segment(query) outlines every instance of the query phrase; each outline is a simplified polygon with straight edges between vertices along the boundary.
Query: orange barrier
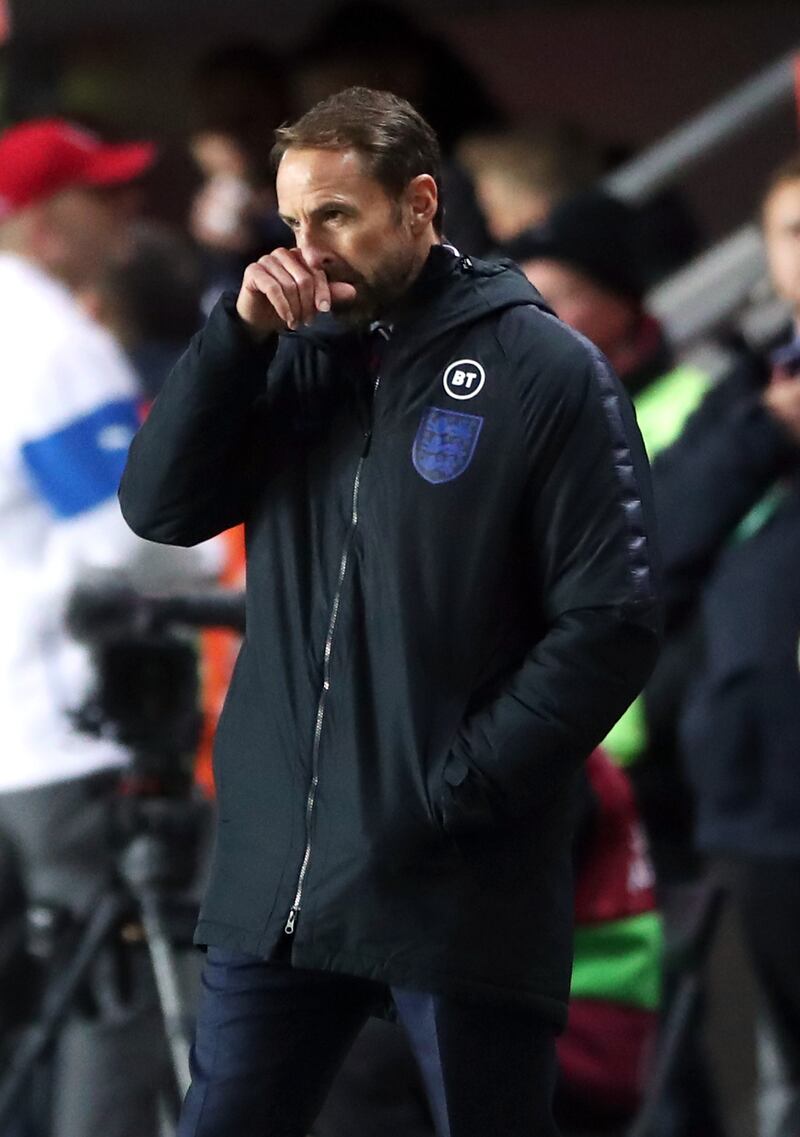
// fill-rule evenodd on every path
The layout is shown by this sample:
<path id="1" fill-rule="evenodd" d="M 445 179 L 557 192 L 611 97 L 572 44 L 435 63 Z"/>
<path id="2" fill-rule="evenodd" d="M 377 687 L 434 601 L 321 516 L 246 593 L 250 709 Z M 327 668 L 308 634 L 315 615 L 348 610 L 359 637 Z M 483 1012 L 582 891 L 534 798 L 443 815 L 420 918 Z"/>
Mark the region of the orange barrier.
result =
<path id="1" fill-rule="evenodd" d="M 195 766 L 196 781 L 209 796 L 214 796 L 212 760 L 213 737 L 228 687 L 240 642 L 239 634 L 227 629 L 207 629 L 201 635 L 201 683 L 203 714 L 203 728 Z M 244 587 L 245 565 L 244 527 L 238 526 L 222 535 L 226 545 L 225 562 L 220 579 L 221 585 L 239 590 Z"/>

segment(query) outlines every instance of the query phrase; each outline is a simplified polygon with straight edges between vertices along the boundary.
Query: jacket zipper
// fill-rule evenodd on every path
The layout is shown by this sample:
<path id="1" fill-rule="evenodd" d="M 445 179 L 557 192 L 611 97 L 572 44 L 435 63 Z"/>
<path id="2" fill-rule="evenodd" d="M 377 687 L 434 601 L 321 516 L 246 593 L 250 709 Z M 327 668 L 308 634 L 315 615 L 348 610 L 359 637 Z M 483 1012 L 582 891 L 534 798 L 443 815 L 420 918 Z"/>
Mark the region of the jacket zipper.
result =
<path id="1" fill-rule="evenodd" d="M 319 779 L 319 753 L 327 698 L 330 687 L 330 663 L 334 636 L 351 545 L 358 522 L 358 503 L 362 471 L 371 444 L 372 426 L 366 433 L 364 446 L 357 466 L 353 484 L 350 524 L 341 555 L 336 589 L 331 610 L 323 658 L 323 680 L 318 702 L 312 751 L 312 776 L 306 801 L 305 817 L 306 843 L 293 902 L 288 915 L 284 930 L 286 935 L 291 935 L 295 932 L 296 920 L 301 908 L 304 887 L 312 852 L 311 827 Z M 372 404 L 373 408 L 380 383 L 380 376 L 376 375 L 372 393 Z"/>

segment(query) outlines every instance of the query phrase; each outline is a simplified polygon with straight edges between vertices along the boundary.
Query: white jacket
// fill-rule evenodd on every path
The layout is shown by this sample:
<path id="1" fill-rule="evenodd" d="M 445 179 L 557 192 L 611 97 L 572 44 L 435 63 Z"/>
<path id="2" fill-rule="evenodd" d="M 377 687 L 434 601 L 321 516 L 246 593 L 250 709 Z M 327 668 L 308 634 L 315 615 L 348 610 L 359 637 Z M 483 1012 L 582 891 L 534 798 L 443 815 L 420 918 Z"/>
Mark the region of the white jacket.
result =
<path id="1" fill-rule="evenodd" d="M 68 291 L 35 266 L 18 257 L 0 253 L 0 727 L 3 743 L 0 758 L 0 792 L 33 787 L 123 763 L 126 755 L 115 743 L 78 734 L 68 714 L 83 702 L 92 679 L 88 650 L 67 636 L 63 624 L 64 605 L 76 583 L 105 570 L 141 583 L 149 577 L 157 586 L 184 581 L 186 588 L 215 569 L 215 551 L 171 550 L 167 560 L 153 565 L 153 548 L 133 535 L 120 516 L 116 493 L 128 448 L 139 421 L 135 377 L 113 338 L 85 315 Z"/>

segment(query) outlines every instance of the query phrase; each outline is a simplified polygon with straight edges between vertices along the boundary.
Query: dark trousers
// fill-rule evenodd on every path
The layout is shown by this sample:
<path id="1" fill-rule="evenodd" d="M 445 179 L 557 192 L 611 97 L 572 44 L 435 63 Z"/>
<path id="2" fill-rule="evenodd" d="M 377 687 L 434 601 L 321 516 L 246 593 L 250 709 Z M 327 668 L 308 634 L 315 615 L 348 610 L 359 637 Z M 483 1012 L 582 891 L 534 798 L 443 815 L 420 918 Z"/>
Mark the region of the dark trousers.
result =
<path id="1" fill-rule="evenodd" d="M 742 858 L 732 864 L 731 883 L 742 921 L 744 936 L 758 984 L 763 1012 L 775 1051 L 776 1070 L 771 1073 L 771 1085 L 760 1085 L 759 1132 L 768 1137 L 796 1137 L 800 1132 L 800 858 L 746 860 Z"/>
<path id="2" fill-rule="evenodd" d="M 184 1106 L 176 1137 L 307 1137 L 336 1073 L 363 1023 L 387 993 L 382 985 L 354 977 L 291 968 L 288 964 L 210 947 L 204 970 L 195 1044 L 192 1054 L 192 1082 Z M 392 994 L 424 1082 L 439 1137 L 559 1137 L 551 1112 L 555 1065 L 554 1028 L 526 1008 L 489 1006 L 451 997 L 393 989 Z"/>

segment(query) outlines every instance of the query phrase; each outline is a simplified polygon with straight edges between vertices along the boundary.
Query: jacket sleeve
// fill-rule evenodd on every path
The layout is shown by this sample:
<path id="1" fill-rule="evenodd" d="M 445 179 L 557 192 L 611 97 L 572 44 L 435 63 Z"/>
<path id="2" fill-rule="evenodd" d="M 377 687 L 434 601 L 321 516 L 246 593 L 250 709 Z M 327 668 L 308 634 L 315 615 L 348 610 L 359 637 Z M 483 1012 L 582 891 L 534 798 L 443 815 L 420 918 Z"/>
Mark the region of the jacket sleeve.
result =
<path id="1" fill-rule="evenodd" d="M 120 504 L 127 524 L 140 536 L 159 543 L 190 546 L 207 539 L 243 521 L 247 506 L 249 445 L 255 400 L 266 390 L 266 376 L 277 347 L 278 337 L 262 346 L 254 343 L 237 319 L 233 295 L 226 295 L 217 303 L 205 327 L 194 339 L 175 367 L 132 443 L 119 491 Z"/>
<path id="2" fill-rule="evenodd" d="M 693 605 L 717 557 L 745 516 L 764 496 L 779 477 L 797 465 L 800 449 L 764 406 L 758 389 L 743 390 L 739 377 L 734 375 L 711 391 L 679 439 L 653 462 L 653 485 L 660 526 L 666 622 L 674 625 Z"/>
<path id="3" fill-rule="evenodd" d="M 641 690 L 655 662 L 660 634 L 653 516 L 647 462 L 629 400 L 602 356 L 587 343 L 557 325 L 561 345 L 568 344 L 531 383 L 522 383 L 522 419 L 530 468 L 528 492 L 521 523 L 531 586 L 540 594 L 546 630 L 490 703 L 469 716 L 456 739 L 445 770 L 441 805 L 445 827 L 455 834 L 482 828 L 498 816 L 523 816 L 540 807 L 565 784 Z"/>

